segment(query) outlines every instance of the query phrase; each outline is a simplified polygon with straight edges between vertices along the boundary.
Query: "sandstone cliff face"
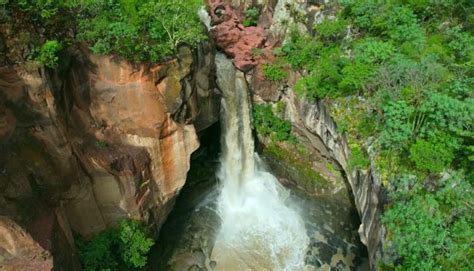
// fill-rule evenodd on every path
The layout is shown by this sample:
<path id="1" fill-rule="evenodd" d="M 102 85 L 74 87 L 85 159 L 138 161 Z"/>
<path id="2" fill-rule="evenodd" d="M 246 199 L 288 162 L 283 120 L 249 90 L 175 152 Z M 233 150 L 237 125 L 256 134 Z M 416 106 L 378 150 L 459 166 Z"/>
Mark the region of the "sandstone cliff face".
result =
<path id="1" fill-rule="evenodd" d="M 109 57 L 94 56 L 79 50 L 71 54 L 56 71 L 47 71 L 40 69 L 25 71 L 18 67 L 6 66 L 0 68 L 0 203 L 0 214 L 8 217 L 23 227 L 32 237 L 25 237 L 27 242 L 40 244 L 34 253 L 42 253 L 40 248 L 50 252 L 60 247 L 67 249 L 54 258 L 69 270 L 77 269 L 77 258 L 74 254 L 72 231 L 88 237 L 125 218 L 144 220 L 157 232 L 174 204 L 174 199 L 184 184 L 191 154 L 199 145 L 197 133 L 218 121 L 220 98 L 213 84 L 213 48 L 211 44 L 204 44 L 194 52 L 186 48 L 181 48 L 176 59 L 160 65 L 135 65 Z M 29 258 L 29 253 L 11 254 L 12 248 L 0 241 L 0 259 Z M 35 270 L 49 270 L 52 260 L 50 256 L 43 258 L 44 269 L 39 264 Z M 5 227 L 1 224 L 0 229 L 11 236 L 18 227 Z M 8 266 L 9 262 L 0 262 L 0 266 Z M 10 270 L 23 270 L 12 266 Z"/>

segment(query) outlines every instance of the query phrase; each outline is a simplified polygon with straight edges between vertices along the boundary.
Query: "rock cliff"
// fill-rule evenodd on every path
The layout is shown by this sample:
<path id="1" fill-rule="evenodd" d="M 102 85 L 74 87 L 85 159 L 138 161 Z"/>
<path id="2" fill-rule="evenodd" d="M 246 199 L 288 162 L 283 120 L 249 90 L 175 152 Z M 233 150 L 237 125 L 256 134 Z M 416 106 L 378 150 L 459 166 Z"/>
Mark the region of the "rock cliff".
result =
<path id="1" fill-rule="evenodd" d="M 6 65 L 0 68 L 0 193 L 1 216 L 0 231 L 8 240 L 0 243 L 0 265 L 13 270 L 24 270 L 14 264 L 33 264 L 32 270 L 50 270 L 54 261 L 69 270 L 79 269 L 71 232 L 88 237 L 125 218 L 145 220 L 156 233 L 174 204 L 174 200 L 185 182 L 191 153 L 199 147 L 198 132 L 218 121 L 220 100 L 212 79 L 214 51 L 212 44 L 206 43 L 194 51 L 184 47 L 180 49 L 177 58 L 166 63 L 136 65 L 108 56 L 95 56 L 80 48 L 63 56 L 59 68 L 53 71 L 42 68 Z M 56 250 L 62 250 L 52 259 L 51 254 Z"/>

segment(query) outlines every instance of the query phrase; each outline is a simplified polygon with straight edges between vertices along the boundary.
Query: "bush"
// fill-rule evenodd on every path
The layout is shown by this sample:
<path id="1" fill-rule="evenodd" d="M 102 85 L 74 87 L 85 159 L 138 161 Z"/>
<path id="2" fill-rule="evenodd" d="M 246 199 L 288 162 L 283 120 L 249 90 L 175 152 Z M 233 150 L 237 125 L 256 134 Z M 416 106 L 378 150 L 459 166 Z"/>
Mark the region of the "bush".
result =
<path id="1" fill-rule="evenodd" d="M 271 105 L 265 105 L 255 104 L 253 110 L 253 119 L 255 127 L 258 133 L 263 136 L 270 136 L 271 139 L 277 141 L 288 141 L 292 143 L 296 140 L 291 134 L 292 125 L 289 121 L 283 120 L 279 118 L 273 113 Z"/>
<path id="2" fill-rule="evenodd" d="M 257 7 L 251 7 L 245 11 L 245 18 L 242 24 L 246 27 L 253 26 L 257 26 L 260 13 Z"/>
<path id="3" fill-rule="evenodd" d="M 81 263 L 85 270 L 115 270 L 124 268 L 131 270 L 144 267 L 147 261 L 147 253 L 155 242 L 151 239 L 146 237 L 146 232 L 144 227 L 140 222 L 133 220 L 124 220 L 116 227 L 108 229 L 98 234 L 86 242 L 79 237 L 76 242 L 79 252 Z"/>
<path id="4" fill-rule="evenodd" d="M 281 81 L 287 78 L 288 74 L 285 70 L 282 69 L 279 65 L 275 64 L 264 64 L 263 67 L 263 74 L 265 78 L 266 79 L 272 81 Z"/>
<path id="5" fill-rule="evenodd" d="M 450 164 L 454 157 L 453 153 L 447 147 L 443 145 L 430 142 L 421 139 L 416 141 L 417 142 L 410 147 L 410 159 L 415 163 L 417 168 L 431 172 L 440 172 L 447 167 L 446 166 Z"/>
<path id="6" fill-rule="evenodd" d="M 367 169 L 370 165 L 370 161 L 368 155 L 360 146 L 353 144 L 349 147 L 351 147 L 351 154 L 350 158 L 348 162 L 348 168 L 351 169 L 357 168 L 358 169 L 363 169 L 361 170 Z"/>
<path id="7" fill-rule="evenodd" d="M 55 68 L 57 65 L 59 60 L 58 56 L 58 52 L 62 49 L 62 45 L 56 40 L 47 40 L 41 47 L 37 53 L 36 57 L 35 58 L 39 63 L 46 66 L 50 68 Z"/>
<path id="8" fill-rule="evenodd" d="M 384 107 L 384 124 L 382 131 L 380 135 L 380 142 L 383 147 L 387 149 L 399 149 L 404 147 L 411 138 L 413 132 L 412 128 L 414 128 L 410 122 L 410 118 L 413 113 L 415 109 L 404 101 L 398 101 L 396 102 L 391 102 Z"/>
<path id="9" fill-rule="evenodd" d="M 291 34 L 290 42 L 286 43 L 282 48 L 282 52 L 285 54 L 285 58 L 288 63 L 294 68 L 302 68 L 313 64 L 313 62 L 320 53 L 324 46 L 322 42 L 314 39 L 307 35 L 300 35 L 295 30 Z"/>
<path id="10" fill-rule="evenodd" d="M 338 39 L 339 39 L 343 38 L 346 33 L 348 24 L 346 20 L 343 18 L 339 17 L 334 20 L 325 19 L 320 23 L 315 26 L 314 29 L 320 37 L 322 39 L 326 42 L 332 42 Z"/>
<path id="11" fill-rule="evenodd" d="M 373 38 L 366 38 L 359 41 L 355 44 L 354 53 L 356 61 L 371 64 L 377 63 L 381 63 L 390 59 L 395 52 L 395 48 L 392 43 L 383 41 Z"/>

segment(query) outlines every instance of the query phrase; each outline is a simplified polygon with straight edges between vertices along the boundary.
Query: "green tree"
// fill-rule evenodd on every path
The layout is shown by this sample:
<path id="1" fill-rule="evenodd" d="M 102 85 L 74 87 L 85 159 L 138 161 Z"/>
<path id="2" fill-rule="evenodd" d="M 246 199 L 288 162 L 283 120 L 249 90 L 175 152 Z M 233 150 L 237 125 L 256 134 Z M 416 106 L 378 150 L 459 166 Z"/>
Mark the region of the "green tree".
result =
<path id="1" fill-rule="evenodd" d="M 41 47 L 37 53 L 36 57 L 35 58 L 39 63 L 44 65 L 50 68 L 55 68 L 58 64 L 59 59 L 58 54 L 58 52 L 62 49 L 62 45 L 56 40 L 47 40 Z"/>
<path id="2" fill-rule="evenodd" d="M 147 237 L 146 230 L 141 222 L 133 220 L 123 220 L 118 226 L 110 228 L 98 234 L 86 242 L 81 238 L 76 238 L 76 242 L 80 257 L 81 262 L 84 269 L 92 271 L 99 270 L 133 270 L 144 267 L 147 261 L 147 254 L 154 243 L 152 239 Z"/>
<path id="3" fill-rule="evenodd" d="M 130 221 L 125 220 L 120 223 L 118 231 L 119 231 L 119 249 L 121 256 L 122 260 L 130 267 L 135 268 L 144 267 L 147 261 L 147 254 L 149 250 L 153 245 L 154 241 L 146 236 L 144 228 L 141 224 Z"/>

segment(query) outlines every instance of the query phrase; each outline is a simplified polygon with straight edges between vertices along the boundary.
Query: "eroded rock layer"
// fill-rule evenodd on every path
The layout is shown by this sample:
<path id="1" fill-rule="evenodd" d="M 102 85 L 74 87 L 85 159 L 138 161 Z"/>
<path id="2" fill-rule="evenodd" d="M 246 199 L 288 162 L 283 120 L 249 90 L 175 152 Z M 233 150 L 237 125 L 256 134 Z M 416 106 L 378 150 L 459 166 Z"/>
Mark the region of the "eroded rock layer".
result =
<path id="1" fill-rule="evenodd" d="M 21 236 L 34 247 L 34 252 L 12 248 L 9 242 L 0 242 L 0 266 L 11 266 L 16 271 L 11 259 L 32 259 L 31 252 L 47 255 L 36 259 L 35 270 L 49 270 L 52 264 L 51 251 L 64 248 L 53 261 L 61 260 L 68 270 L 78 269 L 72 232 L 88 237 L 125 218 L 145 220 L 156 233 L 173 206 L 175 197 L 185 183 L 191 153 L 199 147 L 198 133 L 218 120 L 220 97 L 213 84 L 213 50 L 211 44 L 204 44 L 194 52 L 182 47 L 176 59 L 160 65 L 135 65 L 107 56 L 95 56 L 81 50 L 71 53 L 56 70 L 28 69 L 12 66 L 0 67 L 0 204 L 0 214 L 12 220 L 0 228 L 7 238 Z M 28 234 L 15 234 L 23 230 Z"/>

